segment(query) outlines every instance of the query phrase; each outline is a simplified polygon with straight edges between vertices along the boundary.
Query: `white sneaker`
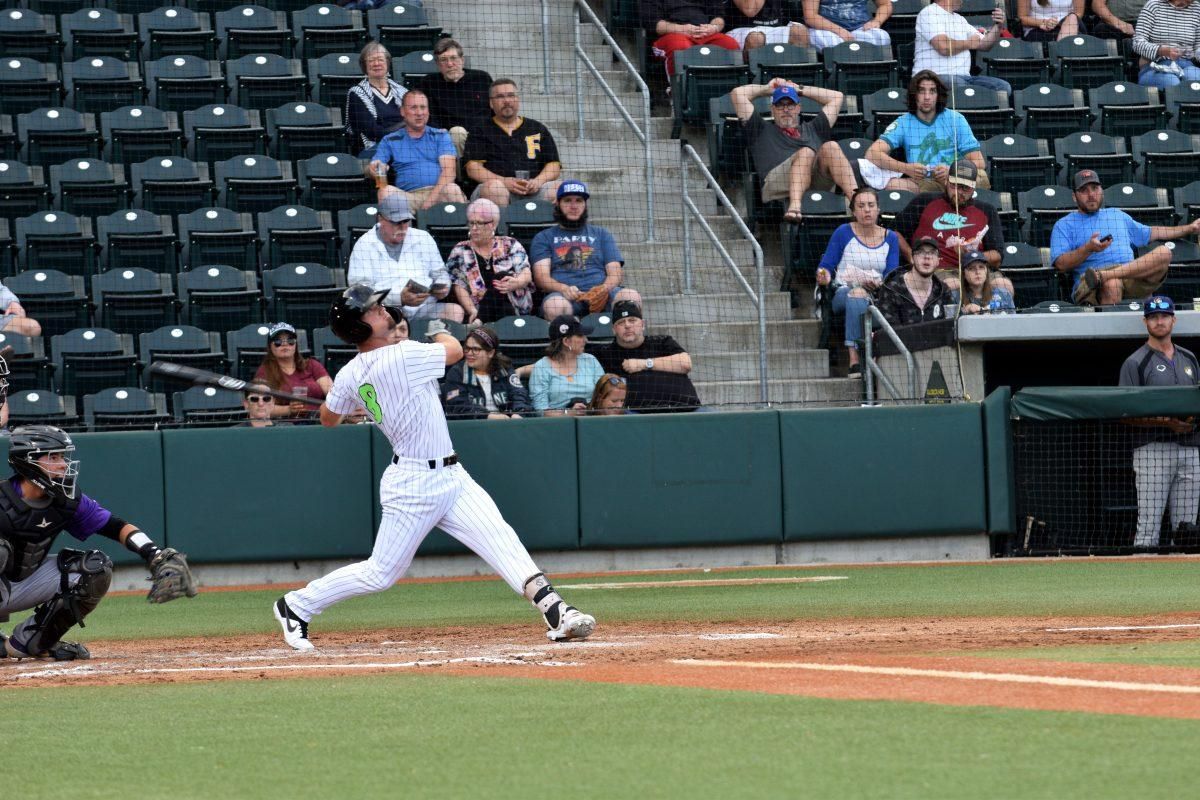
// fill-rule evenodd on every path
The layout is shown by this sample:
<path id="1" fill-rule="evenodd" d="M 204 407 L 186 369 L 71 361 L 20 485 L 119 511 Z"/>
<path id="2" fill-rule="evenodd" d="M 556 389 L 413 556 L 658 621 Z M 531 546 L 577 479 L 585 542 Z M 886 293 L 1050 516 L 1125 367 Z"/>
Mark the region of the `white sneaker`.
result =
<path id="1" fill-rule="evenodd" d="M 314 645 L 308 640 L 308 623 L 298 618 L 286 604 L 285 599 L 281 596 L 273 606 L 273 614 L 282 627 L 285 641 L 290 646 L 299 651 L 311 651 L 315 649 Z"/>
<path id="2" fill-rule="evenodd" d="M 552 641 L 565 641 L 575 639 L 583 639 L 587 637 L 593 632 L 596 623 L 594 617 L 583 613 L 570 606 L 566 606 L 560 617 L 558 627 L 547 631 L 545 636 Z"/>

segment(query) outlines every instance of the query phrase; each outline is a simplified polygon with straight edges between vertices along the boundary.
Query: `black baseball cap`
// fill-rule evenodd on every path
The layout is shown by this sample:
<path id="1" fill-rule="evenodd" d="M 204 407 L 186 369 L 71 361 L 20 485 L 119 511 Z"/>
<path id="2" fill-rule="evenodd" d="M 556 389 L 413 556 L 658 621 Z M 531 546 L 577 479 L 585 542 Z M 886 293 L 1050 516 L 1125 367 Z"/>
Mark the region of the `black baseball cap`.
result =
<path id="1" fill-rule="evenodd" d="M 584 327 L 578 318 L 572 315 L 560 315 L 553 320 L 549 326 L 549 337 L 551 341 L 557 341 L 567 336 L 578 335 L 587 335 Z"/>
<path id="2" fill-rule="evenodd" d="M 623 300 L 614 304 L 612 314 L 612 318 L 614 323 L 622 319 L 631 317 L 642 318 L 643 316 L 640 306 L 635 302 L 628 300 Z"/>
<path id="3" fill-rule="evenodd" d="M 918 239 L 913 243 L 912 248 L 913 254 L 925 247 L 931 247 L 935 250 L 940 250 L 940 246 L 937 240 L 932 237 L 926 236 Z"/>

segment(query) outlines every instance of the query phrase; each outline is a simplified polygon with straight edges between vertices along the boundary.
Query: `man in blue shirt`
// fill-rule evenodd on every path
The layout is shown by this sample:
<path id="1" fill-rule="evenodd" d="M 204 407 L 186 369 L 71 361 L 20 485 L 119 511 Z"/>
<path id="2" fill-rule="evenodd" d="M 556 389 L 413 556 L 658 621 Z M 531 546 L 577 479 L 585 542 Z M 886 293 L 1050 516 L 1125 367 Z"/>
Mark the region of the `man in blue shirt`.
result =
<path id="1" fill-rule="evenodd" d="M 1078 208 L 1055 223 L 1051 241 L 1051 261 L 1056 270 L 1073 273 L 1073 299 L 1076 304 L 1109 305 L 1121 302 L 1123 298 L 1142 299 L 1153 293 L 1164 282 L 1171 260 L 1171 250 L 1165 246 L 1158 247 L 1139 257 L 1134 257 L 1135 248 L 1143 247 L 1151 241 L 1166 241 L 1200 233 L 1200 220 L 1177 226 L 1146 226 L 1136 221 L 1123 211 L 1103 207 L 1104 193 L 1097 172 L 1086 169 L 1076 173 L 1073 184 L 1074 196 Z"/>
<path id="2" fill-rule="evenodd" d="M 401 104 L 401 114 L 406 126 L 382 138 L 369 165 L 372 173 L 377 176 L 385 174 L 389 164 L 394 172 L 394 185 L 406 193 L 411 207 L 423 210 L 438 202 L 466 203 L 465 195 L 455 182 L 457 166 L 457 152 L 448 131 L 428 125 L 430 115 L 427 95 L 420 90 L 414 88 L 406 93 Z"/>

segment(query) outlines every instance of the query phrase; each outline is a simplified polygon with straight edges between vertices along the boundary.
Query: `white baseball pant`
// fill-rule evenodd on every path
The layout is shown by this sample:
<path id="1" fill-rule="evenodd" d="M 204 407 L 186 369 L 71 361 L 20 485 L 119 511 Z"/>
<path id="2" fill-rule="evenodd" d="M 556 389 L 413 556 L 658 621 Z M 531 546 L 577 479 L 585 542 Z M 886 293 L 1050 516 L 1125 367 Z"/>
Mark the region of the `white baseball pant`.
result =
<path id="1" fill-rule="evenodd" d="M 1169 499 L 1171 527 L 1175 529 L 1182 522 L 1195 523 L 1200 502 L 1200 448 L 1168 442 L 1152 442 L 1133 450 L 1133 464 L 1138 501 L 1138 527 L 1134 546 L 1153 547 L 1158 545 L 1162 518 Z"/>

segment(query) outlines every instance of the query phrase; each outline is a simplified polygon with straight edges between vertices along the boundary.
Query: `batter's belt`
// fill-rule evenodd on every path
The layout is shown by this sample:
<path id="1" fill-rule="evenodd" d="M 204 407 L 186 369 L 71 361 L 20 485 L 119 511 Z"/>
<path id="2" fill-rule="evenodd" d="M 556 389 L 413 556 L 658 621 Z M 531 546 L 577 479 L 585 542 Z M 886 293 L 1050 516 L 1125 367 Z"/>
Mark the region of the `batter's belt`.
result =
<path id="1" fill-rule="evenodd" d="M 402 459 L 398 455 L 394 455 L 392 461 L 392 465 L 398 465 L 403 461 L 415 464 L 420 463 L 424 463 L 430 470 L 434 469 L 451 466 L 459 462 L 459 458 L 457 454 L 452 454 L 441 459 L 431 459 L 427 460 L 413 459 Z"/>

